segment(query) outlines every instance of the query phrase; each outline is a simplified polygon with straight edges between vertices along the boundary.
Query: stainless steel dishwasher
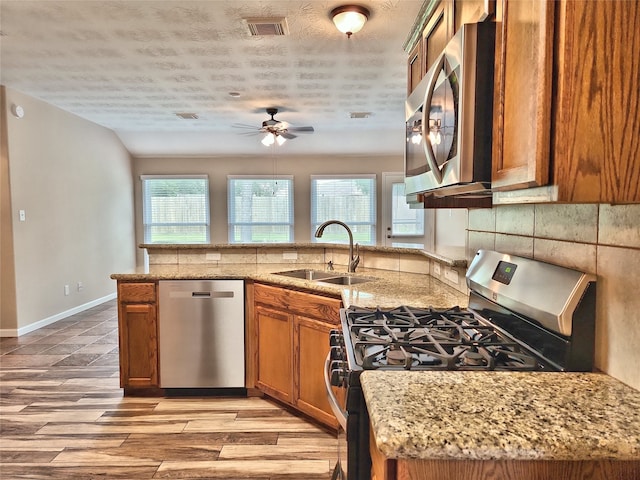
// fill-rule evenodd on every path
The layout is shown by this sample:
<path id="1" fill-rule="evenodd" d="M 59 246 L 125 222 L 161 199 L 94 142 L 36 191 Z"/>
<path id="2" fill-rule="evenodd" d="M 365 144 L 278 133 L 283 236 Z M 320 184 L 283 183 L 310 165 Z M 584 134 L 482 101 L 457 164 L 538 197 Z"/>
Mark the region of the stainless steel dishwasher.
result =
<path id="1" fill-rule="evenodd" d="M 159 334 L 160 384 L 161 388 L 245 388 L 244 285 L 243 280 L 176 280 L 159 282 Z"/>

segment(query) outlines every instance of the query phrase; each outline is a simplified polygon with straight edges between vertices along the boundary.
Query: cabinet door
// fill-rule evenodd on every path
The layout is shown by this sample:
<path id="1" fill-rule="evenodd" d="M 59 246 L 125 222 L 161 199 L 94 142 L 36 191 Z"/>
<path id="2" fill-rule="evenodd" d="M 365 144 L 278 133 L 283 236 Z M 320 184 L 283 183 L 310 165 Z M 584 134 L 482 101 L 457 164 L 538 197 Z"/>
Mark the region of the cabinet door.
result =
<path id="1" fill-rule="evenodd" d="M 453 0 L 441 0 L 431 16 L 423 32 L 423 74 L 426 73 L 433 64 L 440 56 L 447 44 L 454 34 Z"/>
<path id="2" fill-rule="evenodd" d="M 422 57 L 422 42 L 418 42 L 409 55 L 408 64 L 408 90 L 407 94 L 410 95 L 411 93 L 421 80 L 423 76 Z"/>
<path id="3" fill-rule="evenodd" d="M 156 308 L 155 304 L 131 304 L 121 303 L 119 315 L 120 365 L 121 387 L 157 387 L 159 383 L 158 353 L 157 322 Z"/>
<path id="4" fill-rule="evenodd" d="M 293 332 L 292 315 L 276 310 L 258 306 L 255 310 L 256 331 L 257 339 L 257 387 L 267 394 L 291 404 L 293 403 Z"/>
<path id="5" fill-rule="evenodd" d="M 640 1 L 558 1 L 557 34 L 558 42 L 556 54 L 557 86 L 554 129 L 554 181 L 558 186 L 558 200 L 570 202 L 626 203 L 640 203 L 640 116 L 637 111 L 640 100 L 640 63 L 638 59 L 640 48 Z"/>
<path id="6" fill-rule="evenodd" d="M 546 185 L 549 181 L 553 54 L 554 14 L 554 2 L 550 0 L 503 0 L 501 28 L 497 31 L 494 110 L 497 114 L 494 119 L 492 189 L 505 190 Z"/>
<path id="7" fill-rule="evenodd" d="M 310 415 L 320 421 L 335 428 L 339 426 L 333 414 L 327 398 L 327 394 L 324 381 L 324 371 L 325 361 L 329 348 L 329 331 L 336 326 L 305 317 L 295 316 L 294 327 L 295 336 L 294 349 L 296 357 L 295 366 L 295 379 L 296 405 L 298 409 Z"/>

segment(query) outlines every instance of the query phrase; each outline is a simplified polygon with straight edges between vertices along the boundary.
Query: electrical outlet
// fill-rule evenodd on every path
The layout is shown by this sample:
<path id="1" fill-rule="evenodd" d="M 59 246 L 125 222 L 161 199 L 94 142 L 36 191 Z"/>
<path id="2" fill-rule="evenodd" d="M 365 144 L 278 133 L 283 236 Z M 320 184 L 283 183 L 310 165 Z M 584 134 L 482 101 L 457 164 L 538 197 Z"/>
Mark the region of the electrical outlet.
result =
<path id="1" fill-rule="evenodd" d="M 457 271 L 451 269 L 447 269 L 446 271 L 445 269 L 445 278 L 450 281 L 457 284 L 458 282 L 459 276 Z"/>
<path id="2" fill-rule="evenodd" d="M 206 253 L 206 261 L 217 261 L 221 260 L 221 253 L 217 252 L 213 252 L 211 253 Z"/>
<path id="3" fill-rule="evenodd" d="M 434 274 L 436 275 L 440 275 L 441 273 L 441 268 L 439 263 L 434 263 Z"/>
<path id="4" fill-rule="evenodd" d="M 24 222 L 26 221 L 26 214 L 25 210 L 19 210 L 19 221 Z"/>
<path id="5" fill-rule="evenodd" d="M 68 285 L 64 285 L 64 295 L 67 296 L 70 294 L 70 286 L 67 284 Z"/>
<path id="6" fill-rule="evenodd" d="M 291 252 L 283 252 L 282 257 L 285 260 L 296 260 L 297 258 L 297 252 L 295 251 Z"/>
<path id="7" fill-rule="evenodd" d="M 80 292 L 84 289 L 83 283 L 79 281 L 77 283 L 77 291 Z"/>

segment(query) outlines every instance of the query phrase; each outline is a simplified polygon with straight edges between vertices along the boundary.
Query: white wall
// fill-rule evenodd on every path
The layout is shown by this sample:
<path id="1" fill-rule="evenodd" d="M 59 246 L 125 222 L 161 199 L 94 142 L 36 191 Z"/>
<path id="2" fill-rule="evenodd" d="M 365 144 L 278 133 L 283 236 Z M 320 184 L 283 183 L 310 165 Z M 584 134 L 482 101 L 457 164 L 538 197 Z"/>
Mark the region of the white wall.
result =
<path id="1" fill-rule="evenodd" d="M 3 113 L 7 126 L 10 194 L 12 211 L 10 220 L 13 233 L 13 248 L 16 318 L 0 318 L 0 327 L 5 335 L 17 330 L 22 333 L 113 295 L 116 290 L 116 283 L 108 277 L 111 273 L 131 270 L 135 265 L 133 186 L 130 156 L 113 132 L 43 102 L 10 89 L 6 89 L 6 104 Z M 25 110 L 25 118 L 18 119 L 10 113 L 11 104 L 20 104 Z M 19 210 L 25 210 L 26 222 L 19 221 Z M 70 285 L 70 294 L 65 297 L 63 285 Z M 78 291 L 77 282 L 83 282 L 83 291 Z M 7 279 L 3 270 L 3 282 Z"/>

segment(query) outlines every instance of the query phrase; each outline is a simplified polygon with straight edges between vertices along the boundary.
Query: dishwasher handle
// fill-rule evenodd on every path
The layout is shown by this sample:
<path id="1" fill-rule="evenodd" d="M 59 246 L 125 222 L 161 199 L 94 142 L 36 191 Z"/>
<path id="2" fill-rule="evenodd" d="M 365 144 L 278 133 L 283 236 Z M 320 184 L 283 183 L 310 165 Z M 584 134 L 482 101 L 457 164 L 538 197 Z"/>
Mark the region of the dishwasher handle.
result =
<path id="1" fill-rule="evenodd" d="M 234 298 L 234 291 L 193 291 L 190 295 L 194 298 Z"/>
<path id="2" fill-rule="evenodd" d="M 203 299 L 218 298 L 234 298 L 236 294 L 232 291 L 186 291 L 176 290 L 169 292 L 169 298 L 199 298 Z"/>

